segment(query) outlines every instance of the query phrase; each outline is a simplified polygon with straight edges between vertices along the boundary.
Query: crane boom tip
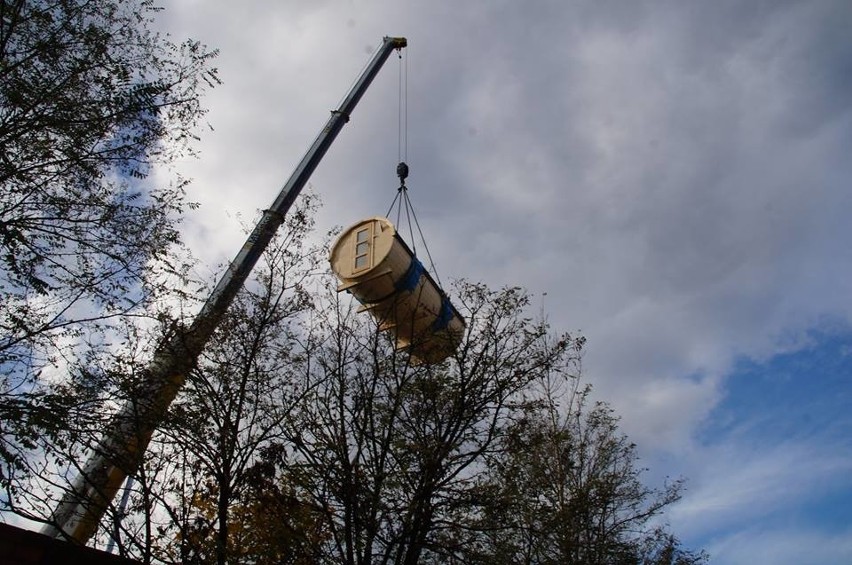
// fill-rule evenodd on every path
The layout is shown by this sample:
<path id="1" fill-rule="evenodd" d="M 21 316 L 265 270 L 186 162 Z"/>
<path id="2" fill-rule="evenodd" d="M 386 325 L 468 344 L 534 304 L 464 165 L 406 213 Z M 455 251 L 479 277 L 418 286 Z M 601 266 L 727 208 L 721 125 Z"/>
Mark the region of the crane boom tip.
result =
<path id="1" fill-rule="evenodd" d="M 385 41 L 390 42 L 393 48 L 397 49 L 401 49 L 407 47 L 407 39 L 404 37 L 385 37 Z"/>

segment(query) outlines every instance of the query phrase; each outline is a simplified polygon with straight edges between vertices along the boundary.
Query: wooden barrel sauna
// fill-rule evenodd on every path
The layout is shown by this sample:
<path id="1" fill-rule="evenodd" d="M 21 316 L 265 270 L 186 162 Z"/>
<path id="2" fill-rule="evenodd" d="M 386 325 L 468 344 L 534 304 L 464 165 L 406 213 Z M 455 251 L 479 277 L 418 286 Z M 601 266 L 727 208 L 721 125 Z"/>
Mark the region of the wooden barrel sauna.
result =
<path id="1" fill-rule="evenodd" d="M 397 349 L 406 349 L 416 363 L 438 363 L 458 349 L 465 330 L 465 321 L 399 235 L 391 221 L 383 217 L 374 217 L 360 221 L 343 231 L 331 249 L 330 258 L 332 269 L 340 281 L 338 291 L 350 291 L 362 305 L 359 311 L 368 311 L 379 323 L 379 329 L 394 332 Z"/>

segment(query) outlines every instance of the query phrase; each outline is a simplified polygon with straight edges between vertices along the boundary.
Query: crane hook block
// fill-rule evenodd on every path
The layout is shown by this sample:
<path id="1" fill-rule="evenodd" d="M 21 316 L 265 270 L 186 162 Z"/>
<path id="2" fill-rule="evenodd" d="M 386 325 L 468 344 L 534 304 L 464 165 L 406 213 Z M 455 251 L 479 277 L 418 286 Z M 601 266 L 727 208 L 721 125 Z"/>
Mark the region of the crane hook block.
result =
<path id="1" fill-rule="evenodd" d="M 385 42 L 390 43 L 394 49 L 401 49 L 407 47 L 407 39 L 404 37 L 389 37 L 387 36 L 383 38 Z"/>
<path id="2" fill-rule="evenodd" d="M 400 162 L 397 167 L 397 174 L 403 184 L 405 183 L 405 179 L 409 176 L 409 169 L 408 165 L 404 162 Z"/>

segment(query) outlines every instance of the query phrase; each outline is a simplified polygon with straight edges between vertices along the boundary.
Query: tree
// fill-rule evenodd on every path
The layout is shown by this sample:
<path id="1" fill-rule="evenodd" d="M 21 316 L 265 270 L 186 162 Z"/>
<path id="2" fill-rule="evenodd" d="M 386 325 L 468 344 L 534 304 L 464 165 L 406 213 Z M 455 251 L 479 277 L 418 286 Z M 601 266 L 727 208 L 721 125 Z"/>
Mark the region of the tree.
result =
<path id="1" fill-rule="evenodd" d="M 604 402 L 598 402 L 588 409 L 589 387 L 569 390 L 562 398 L 568 405 L 560 405 L 556 387 L 548 380 L 539 405 L 530 404 L 508 430 L 490 461 L 481 486 L 482 502 L 479 511 L 463 524 L 456 546 L 465 563 L 641 564 L 650 565 L 704 563 L 706 556 L 683 549 L 675 537 L 652 523 L 670 505 L 680 499 L 683 482 L 678 480 L 668 483 L 661 489 L 650 488 L 641 482 L 642 468 L 637 465 L 636 447 L 618 429 L 618 418 Z"/>
<path id="2" fill-rule="evenodd" d="M 266 251 L 251 280 L 237 296 L 192 371 L 151 444 L 146 460 L 134 476 L 137 485 L 127 516 L 112 510 L 110 520 L 102 524 L 102 530 L 117 531 L 124 552 L 144 561 L 152 557 L 166 561 L 218 563 L 234 562 L 275 563 L 302 555 L 297 536 L 287 539 L 286 532 L 305 532 L 311 513 L 300 506 L 293 490 L 277 481 L 284 420 L 305 393 L 292 373 L 298 364 L 298 318 L 312 307 L 312 299 L 306 288 L 317 274 L 322 260 L 319 246 L 309 244 L 306 235 L 312 228 L 316 198 L 309 194 L 302 198 Z M 129 346 L 111 355 L 110 366 L 124 366 L 130 378 L 108 379 L 103 388 L 120 391 L 120 381 L 134 382 L 137 364 Z M 119 374 L 123 371 L 91 368 L 94 372 Z M 280 519 L 274 524 L 267 523 L 273 515 Z M 300 526 L 286 525 L 294 518 Z"/>
<path id="3" fill-rule="evenodd" d="M 36 448 L 36 440 L 62 427 L 67 411 L 75 408 L 45 386 L 46 378 L 73 360 L 81 339 L 97 346 L 113 321 L 127 315 L 143 315 L 145 306 L 172 288 L 158 277 L 184 274 L 170 250 L 179 241 L 176 223 L 180 212 L 189 205 L 184 200 L 185 181 L 178 179 L 169 185 L 153 186 L 146 178 L 153 169 L 189 152 L 194 130 L 204 112 L 199 97 L 219 80 L 210 64 L 216 53 L 191 40 L 179 45 L 152 31 L 152 15 L 159 10 L 150 0 L 3 0 L 0 4 L 0 300 L 4 305 L 0 320 L 0 482 L 10 498 L 15 495 L 15 474 L 27 471 L 28 452 Z"/>
<path id="4" fill-rule="evenodd" d="M 305 353 L 310 393 L 294 412 L 289 437 L 295 452 L 284 472 L 288 482 L 299 486 L 323 515 L 330 535 L 318 552 L 326 563 L 479 563 L 702 563 L 706 556 L 685 551 L 671 534 L 653 522 L 681 496 L 681 480 L 657 489 L 644 486 L 634 447 L 618 429 L 618 419 L 604 402 L 587 411 L 588 388 L 579 388 L 581 352 L 586 340 L 580 336 L 553 334 L 547 322 L 526 316 L 529 297 L 519 288 L 492 290 L 483 285 L 459 282 L 454 291 L 469 328 L 456 355 L 437 365 L 418 365 L 369 319 L 354 312 L 350 301 L 331 298 L 326 309 L 314 319 Z"/>
<path id="5" fill-rule="evenodd" d="M 306 392 L 291 372 L 299 364 L 296 326 L 300 315 L 313 306 L 306 286 L 319 271 L 320 249 L 308 245 L 306 236 L 312 228 L 315 199 L 309 196 L 302 199 L 298 208 L 287 217 L 283 232 L 276 237 L 265 253 L 263 263 L 253 276 L 253 283 L 240 292 L 198 362 L 163 428 L 163 439 L 174 448 L 185 451 L 199 468 L 204 487 L 198 495 L 198 501 L 210 504 L 208 512 L 199 512 L 195 537 L 212 540 L 201 553 L 221 565 L 236 557 L 241 559 L 257 556 L 241 555 L 239 543 L 234 544 L 232 509 L 236 507 L 241 518 L 246 515 L 245 508 L 255 505 L 268 508 L 269 503 L 258 489 L 260 483 L 270 484 L 270 478 L 264 474 L 281 445 L 284 424 L 294 406 L 303 401 Z"/>
<path id="6" fill-rule="evenodd" d="M 549 374 L 569 378 L 577 340 L 567 335 L 552 340 L 546 324 L 524 317 L 528 296 L 516 287 L 493 291 L 483 285 L 460 283 L 457 287 L 461 310 L 468 321 L 468 331 L 456 356 L 437 365 L 416 365 L 367 317 L 356 314 L 349 301 L 333 296 L 313 320 L 306 349 L 305 376 L 312 392 L 294 413 L 288 438 L 296 450 L 285 472 L 291 482 L 300 486 L 323 516 L 331 537 L 320 551 L 326 562 L 359 563 L 417 563 L 425 559 L 447 557 L 439 532 L 451 525 L 476 488 L 480 469 L 504 435 L 529 389 Z"/>

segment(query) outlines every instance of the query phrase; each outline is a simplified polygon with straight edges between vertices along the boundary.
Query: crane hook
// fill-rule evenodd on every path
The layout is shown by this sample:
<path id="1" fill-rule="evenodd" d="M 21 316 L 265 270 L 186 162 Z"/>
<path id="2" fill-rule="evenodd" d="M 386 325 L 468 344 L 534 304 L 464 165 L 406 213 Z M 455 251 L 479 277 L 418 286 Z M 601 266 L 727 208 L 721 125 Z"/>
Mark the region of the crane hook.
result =
<path id="1" fill-rule="evenodd" d="M 397 174 L 400 179 L 401 183 L 400 190 L 405 189 L 405 180 L 409 173 L 409 169 L 408 165 L 404 162 L 400 162 L 397 167 Z"/>

